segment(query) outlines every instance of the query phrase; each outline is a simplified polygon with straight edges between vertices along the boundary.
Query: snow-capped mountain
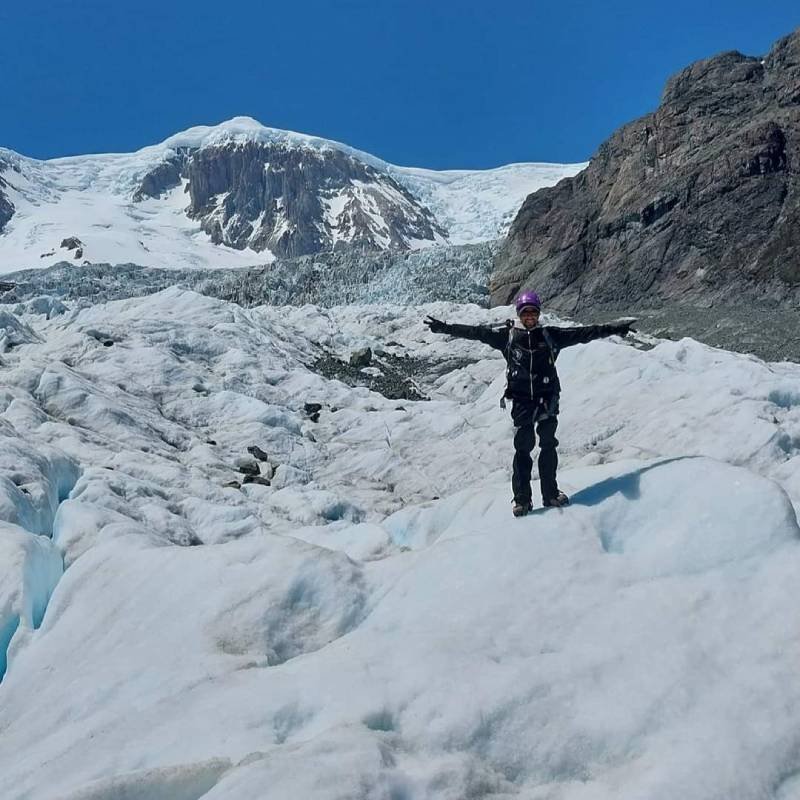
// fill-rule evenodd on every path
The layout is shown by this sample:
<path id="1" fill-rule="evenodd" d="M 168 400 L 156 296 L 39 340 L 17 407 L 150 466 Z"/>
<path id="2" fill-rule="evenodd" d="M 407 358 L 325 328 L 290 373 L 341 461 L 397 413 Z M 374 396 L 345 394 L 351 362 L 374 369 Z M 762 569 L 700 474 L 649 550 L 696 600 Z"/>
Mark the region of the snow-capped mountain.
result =
<path id="1" fill-rule="evenodd" d="M 437 171 L 399 167 L 335 141 L 265 127 L 244 116 L 213 127 L 195 127 L 136 153 L 84 156 L 38 161 L 0 149 L 0 269 L 4 272 L 66 260 L 176 267 L 253 265 L 284 257 L 350 248 L 412 250 L 447 243 L 459 244 L 490 240 L 502 234 L 528 193 L 579 171 L 585 165 L 517 164 L 486 171 Z"/>
<path id="2" fill-rule="evenodd" d="M 561 352 L 560 485 L 573 496 L 573 506 L 514 519 L 510 511 L 511 418 L 497 407 L 505 375 L 503 357 L 480 343 L 433 335 L 421 324 L 424 314 L 471 323 L 497 323 L 510 309 L 450 305 L 248 309 L 172 287 L 156 295 L 76 309 L 39 299 L 0 318 L 0 797 L 17 800 L 279 800 L 527 798 L 570 800 L 793 800 L 800 795 L 800 608 L 793 602 L 800 565 L 800 368 L 716 350 L 692 341 L 647 341 L 648 350 L 611 338 Z M 326 377 L 319 363 L 341 362 L 366 345 L 375 353 L 364 379 L 402 369 L 429 400 L 397 399 Z"/>

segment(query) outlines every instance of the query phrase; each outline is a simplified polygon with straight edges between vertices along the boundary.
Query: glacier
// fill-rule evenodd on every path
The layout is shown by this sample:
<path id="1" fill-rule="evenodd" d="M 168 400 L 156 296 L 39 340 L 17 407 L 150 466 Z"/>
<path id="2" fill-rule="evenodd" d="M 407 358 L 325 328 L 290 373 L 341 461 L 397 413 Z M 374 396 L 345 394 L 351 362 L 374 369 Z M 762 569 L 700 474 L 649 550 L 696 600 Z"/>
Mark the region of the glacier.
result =
<path id="1" fill-rule="evenodd" d="M 93 304 L 31 302 L 0 318 L 7 343 L 0 372 L 2 467 L 0 475 L 0 640 L 8 664 L 0 689 L 0 796 L 21 800 L 242 800 L 261 798 L 530 798 L 562 800 L 797 797 L 800 790 L 799 611 L 792 602 L 800 561 L 800 367 L 717 350 L 691 340 L 607 339 L 561 353 L 560 481 L 574 505 L 513 519 L 510 510 L 511 421 L 497 406 L 505 379 L 502 357 L 480 344 L 432 335 L 421 323 L 425 315 L 471 323 L 499 323 L 512 311 L 451 302 L 248 308 L 173 286 L 153 295 Z M 391 399 L 362 386 L 330 379 L 314 369 L 322 353 L 344 360 L 364 345 L 403 364 L 429 400 Z M 317 422 L 305 403 L 320 404 Z"/>
<path id="2" fill-rule="evenodd" d="M 159 269 L 130 264 L 94 264 L 77 267 L 69 262 L 61 262 L 51 267 L 19 271 L 6 275 L 14 288 L 0 294 L 0 304 L 19 314 L 36 306 L 49 315 L 64 313 L 63 300 L 71 300 L 81 306 L 151 294 L 169 287 L 178 286 L 247 306 L 313 304 L 327 307 L 339 305 L 389 302 L 407 305 L 427 302 L 431 297 L 456 302 L 488 304 L 488 282 L 496 246 L 493 242 L 474 245 L 443 246 L 408 252 L 339 252 L 277 260 L 268 266 L 245 269 Z"/>

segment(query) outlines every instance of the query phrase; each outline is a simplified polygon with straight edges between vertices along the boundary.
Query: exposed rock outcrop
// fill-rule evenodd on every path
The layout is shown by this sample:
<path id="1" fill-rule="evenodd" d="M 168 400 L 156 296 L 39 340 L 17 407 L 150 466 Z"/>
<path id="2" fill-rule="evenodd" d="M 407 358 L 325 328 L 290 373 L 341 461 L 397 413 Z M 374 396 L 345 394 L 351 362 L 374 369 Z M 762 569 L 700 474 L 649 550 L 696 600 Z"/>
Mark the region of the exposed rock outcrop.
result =
<path id="1" fill-rule="evenodd" d="M 13 205 L 4 194 L 0 188 L 0 233 L 2 233 L 6 225 L 10 220 L 15 210 Z M 2 181 L 0 181 L 0 187 L 2 186 Z"/>
<path id="2" fill-rule="evenodd" d="M 350 354 L 349 362 L 351 366 L 359 368 L 368 367 L 371 363 L 373 354 L 370 347 L 365 347 L 357 350 Z"/>
<path id="3" fill-rule="evenodd" d="M 138 202 L 148 198 L 159 198 L 176 186 L 180 185 L 182 176 L 188 157 L 187 152 L 179 152 L 172 158 L 161 163 L 143 177 L 140 185 L 134 193 L 133 198 L 134 202 Z"/>
<path id="4" fill-rule="evenodd" d="M 254 141 L 230 142 L 179 154 L 147 173 L 134 193 L 134 201 L 160 196 L 186 179 L 189 196 L 188 216 L 198 221 L 214 242 L 239 249 L 269 250 L 279 257 L 290 257 L 351 248 L 367 250 L 410 249 L 415 241 L 445 241 L 447 233 L 430 211 L 390 175 L 338 149 L 323 150 Z"/>
<path id="5" fill-rule="evenodd" d="M 445 234 L 427 210 L 389 176 L 337 150 L 318 151 L 256 142 L 208 148 L 195 153 L 186 166 L 190 198 L 189 215 L 199 220 L 214 242 L 242 249 L 248 246 L 257 251 L 269 249 L 278 256 L 298 256 L 355 245 L 366 249 L 407 248 L 413 239 L 434 239 Z"/>
<path id="6" fill-rule="evenodd" d="M 0 233 L 2 233 L 6 225 L 14 214 L 15 208 L 4 191 L 8 185 L 1 175 L 10 165 L 2 159 L 0 159 Z"/>
<path id="7" fill-rule="evenodd" d="M 604 143 L 583 173 L 527 197 L 496 259 L 491 285 L 493 303 L 506 303 L 521 287 L 536 287 L 555 309 L 572 313 L 587 309 L 679 301 L 706 304 L 730 301 L 732 296 L 776 304 L 800 299 L 800 35 L 800 30 L 778 42 L 764 60 L 730 52 L 693 64 L 668 81 L 658 110 L 623 127 Z"/>
<path id="8" fill-rule="evenodd" d="M 79 260 L 83 258 L 84 250 L 84 244 L 77 236 L 71 236 L 63 239 L 60 245 L 60 249 L 66 249 L 74 252 L 73 257 L 75 260 Z"/>

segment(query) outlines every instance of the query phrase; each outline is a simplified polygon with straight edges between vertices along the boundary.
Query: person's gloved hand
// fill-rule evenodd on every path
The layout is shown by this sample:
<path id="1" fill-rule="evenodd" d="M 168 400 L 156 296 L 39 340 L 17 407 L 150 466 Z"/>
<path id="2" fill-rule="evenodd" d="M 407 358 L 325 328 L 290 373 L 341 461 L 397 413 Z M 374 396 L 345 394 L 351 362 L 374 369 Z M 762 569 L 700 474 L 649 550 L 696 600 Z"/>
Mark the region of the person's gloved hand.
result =
<path id="1" fill-rule="evenodd" d="M 446 324 L 442 321 L 429 316 L 423 320 L 423 324 L 427 326 L 432 333 L 440 333 L 444 332 Z"/>

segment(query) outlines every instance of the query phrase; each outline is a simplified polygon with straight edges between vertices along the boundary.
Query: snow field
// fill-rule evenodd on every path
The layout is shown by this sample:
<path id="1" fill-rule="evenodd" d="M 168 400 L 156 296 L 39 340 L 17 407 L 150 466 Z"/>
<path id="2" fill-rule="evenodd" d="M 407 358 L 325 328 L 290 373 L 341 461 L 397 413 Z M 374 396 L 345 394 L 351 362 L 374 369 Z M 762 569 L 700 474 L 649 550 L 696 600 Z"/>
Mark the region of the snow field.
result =
<path id="1" fill-rule="evenodd" d="M 269 797 L 453 798 L 791 798 L 798 789 L 800 613 L 791 601 L 800 564 L 797 471 L 800 424 L 800 368 L 717 351 L 686 339 L 640 350 L 612 338 L 562 352 L 561 483 L 574 505 L 515 520 L 510 513 L 511 423 L 497 407 L 503 384 L 503 359 L 480 344 L 431 335 L 420 322 L 425 315 L 470 322 L 503 320 L 509 310 L 462 306 L 245 309 L 173 288 L 152 297 L 109 303 L 51 318 L 19 310 L 30 336 L 4 354 L 0 501 L 4 620 L 27 619 L 9 652 L 9 668 L 0 689 L 0 795 L 27 800 L 238 800 Z M 408 354 L 429 402 L 394 400 L 318 376 L 308 367 L 324 349 L 344 357 L 363 345 Z M 229 487 L 254 444 L 270 456 L 258 466 L 273 484 Z M 48 610 L 37 622 L 20 597 L 33 585 Z M 318 424 L 305 417 L 304 402 L 324 404 Z"/>
<path id="2" fill-rule="evenodd" d="M 9 197 L 17 210 L 0 238 L 0 271 L 7 273 L 24 268 L 44 267 L 68 260 L 79 269 L 84 260 L 94 263 L 128 263 L 175 268 L 232 267 L 247 267 L 271 262 L 274 258 L 270 252 L 259 253 L 249 248 L 240 251 L 224 245 L 215 245 L 197 222 L 187 217 L 185 212 L 189 202 L 183 186 L 175 187 L 163 197 L 134 203 L 130 194 L 123 193 L 120 188 L 106 185 L 68 188 L 70 173 L 81 166 L 77 158 L 65 164 L 45 162 L 48 172 L 49 192 L 62 181 L 65 185 L 54 194 L 39 198 L 37 188 L 25 194 L 11 190 Z M 74 259 L 75 252 L 60 247 L 62 241 L 76 235 L 83 244 L 81 258 Z"/>
<path id="3" fill-rule="evenodd" d="M 414 168 L 390 167 L 390 173 L 426 204 L 448 231 L 450 244 L 462 244 L 480 242 L 506 235 L 514 218 L 528 195 L 541 188 L 556 185 L 562 178 L 574 176 L 586 167 L 587 163 L 569 164 L 521 163 L 480 171 L 456 170 L 438 171 Z"/>

